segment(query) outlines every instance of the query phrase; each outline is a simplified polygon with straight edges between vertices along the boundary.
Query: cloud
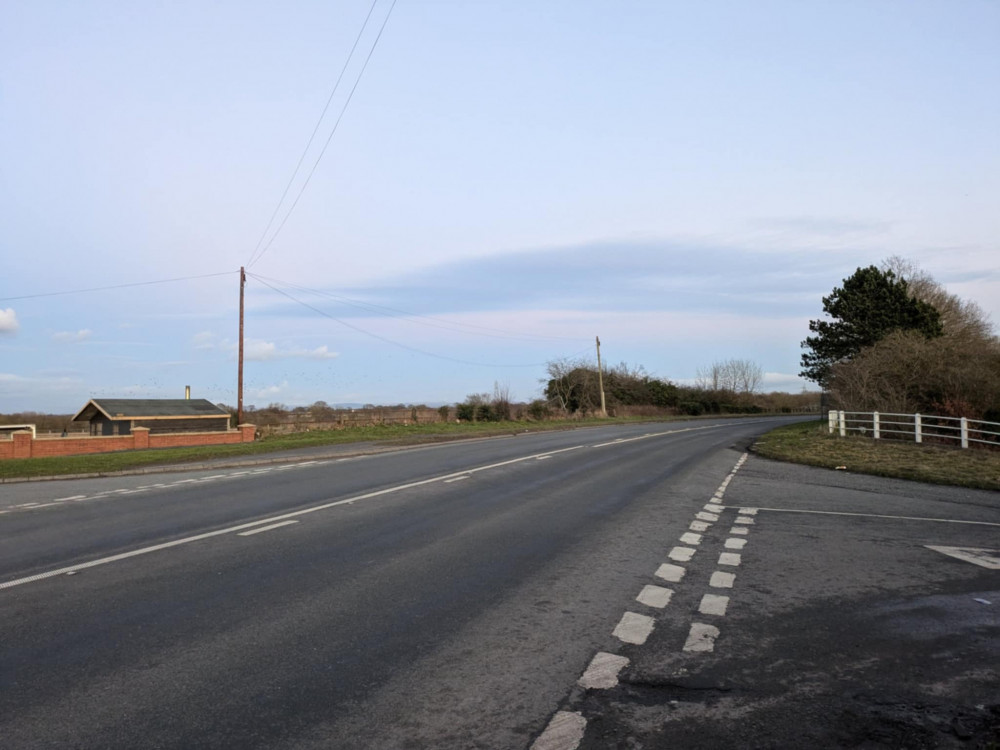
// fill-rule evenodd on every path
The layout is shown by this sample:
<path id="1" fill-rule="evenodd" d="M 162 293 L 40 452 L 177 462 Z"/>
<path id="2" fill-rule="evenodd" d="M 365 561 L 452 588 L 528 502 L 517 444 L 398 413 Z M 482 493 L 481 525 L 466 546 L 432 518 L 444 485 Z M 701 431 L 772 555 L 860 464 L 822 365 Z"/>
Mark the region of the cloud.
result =
<path id="1" fill-rule="evenodd" d="M 314 349 L 309 349 L 294 347 L 283 349 L 273 342 L 258 340 L 247 340 L 244 347 L 244 359 L 248 361 L 266 361 L 295 358 L 314 360 L 328 360 L 338 357 L 339 353 L 330 351 L 325 344 Z"/>
<path id="2" fill-rule="evenodd" d="M 91 337 L 93 332 L 89 329 L 81 329 L 75 332 L 69 331 L 56 332 L 52 337 L 52 340 L 59 343 L 78 343 L 86 340 Z"/>
<path id="3" fill-rule="evenodd" d="M 196 334 L 192 339 L 192 344 L 196 350 L 206 350 L 216 348 L 217 344 L 217 336 L 213 333 L 208 331 L 204 331 Z"/>
<path id="4" fill-rule="evenodd" d="M 287 380 L 278 385 L 271 385 L 250 390 L 249 395 L 253 398 L 269 398 L 280 394 L 288 389 L 288 382 Z"/>
<path id="5" fill-rule="evenodd" d="M 13 308 L 8 308 L 4 309 L 0 309 L 0 334 L 11 334 L 16 333 L 19 328 L 19 323 L 17 319 L 16 314 Z"/>

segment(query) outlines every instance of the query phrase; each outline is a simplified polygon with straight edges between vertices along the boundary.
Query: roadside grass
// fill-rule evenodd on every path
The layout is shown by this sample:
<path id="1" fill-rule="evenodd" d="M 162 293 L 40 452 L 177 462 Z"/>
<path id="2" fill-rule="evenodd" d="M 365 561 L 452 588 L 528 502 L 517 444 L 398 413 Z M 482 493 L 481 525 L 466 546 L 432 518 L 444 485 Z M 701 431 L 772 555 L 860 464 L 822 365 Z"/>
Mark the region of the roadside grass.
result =
<path id="1" fill-rule="evenodd" d="M 640 422 L 688 420 L 692 417 L 677 416 L 654 419 L 647 417 L 559 420 L 542 422 L 462 423 L 434 423 L 410 425 L 388 425 L 348 428 L 339 430 L 319 430 L 266 437 L 253 443 L 229 445 L 185 447 L 71 456 L 5 460 L 0 462 L 0 479 L 23 479 L 80 474 L 104 474 L 151 467 L 197 462 L 220 458 L 239 458 L 319 446 L 377 442 L 389 445 L 410 445 L 468 438 L 511 435 L 520 433 L 572 429 L 581 427 Z"/>
<path id="2" fill-rule="evenodd" d="M 910 443 L 853 436 L 828 435 L 826 422 L 808 421 L 776 428 L 760 437 L 753 446 L 752 451 L 763 457 L 833 469 L 843 466 L 849 472 L 989 490 L 1000 491 L 1000 450 L 994 450 Z"/>

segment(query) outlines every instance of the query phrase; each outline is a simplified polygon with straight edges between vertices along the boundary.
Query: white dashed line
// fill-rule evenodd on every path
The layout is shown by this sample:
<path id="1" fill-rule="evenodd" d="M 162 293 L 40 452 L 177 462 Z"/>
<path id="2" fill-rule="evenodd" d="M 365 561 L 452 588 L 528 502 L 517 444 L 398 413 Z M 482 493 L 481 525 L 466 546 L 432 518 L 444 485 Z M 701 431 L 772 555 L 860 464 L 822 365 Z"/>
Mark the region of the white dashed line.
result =
<path id="1" fill-rule="evenodd" d="M 733 521 L 737 524 L 753 525 L 755 522 L 753 518 L 748 516 L 740 515 Z"/>
<path id="2" fill-rule="evenodd" d="M 711 594 L 704 594 L 698 610 L 701 614 L 725 616 L 730 597 Z"/>
<path id="3" fill-rule="evenodd" d="M 744 527 L 734 527 L 730 529 L 730 534 L 739 535 L 748 535 L 748 529 Z"/>
<path id="4" fill-rule="evenodd" d="M 756 515 L 758 511 L 758 508 L 748 507 L 744 507 L 739 509 L 738 513 L 744 515 Z"/>
<path id="5" fill-rule="evenodd" d="M 732 588 L 736 574 L 726 572 L 714 571 L 709 582 L 709 586 L 715 588 Z"/>
<path id="6" fill-rule="evenodd" d="M 747 539 L 740 539 L 730 538 L 726 539 L 724 545 L 726 549 L 731 549 L 739 551 L 743 549 L 747 543 Z"/>
<path id="7" fill-rule="evenodd" d="M 626 610 L 612 634 L 624 642 L 636 645 L 643 645 L 654 628 L 654 621 L 652 617 L 632 612 Z"/>
<path id="8" fill-rule="evenodd" d="M 698 532 L 702 532 L 706 531 L 710 528 L 711 524 L 703 521 L 692 521 L 689 527 L 692 531 Z"/>
<path id="9" fill-rule="evenodd" d="M 75 495 L 56 499 L 54 502 L 71 501 L 79 500 L 81 499 L 85 499 L 87 495 Z"/>
<path id="10" fill-rule="evenodd" d="M 712 625 L 701 623 L 692 623 L 689 635 L 684 645 L 683 650 L 687 652 L 710 652 L 714 650 L 715 640 L 719 636 L 720 632 L 718 628 Z"/>
<path id="11" fill-rule="evenodd" d="M 695 514 L 695 518 L 702 521 L 713 522 L 718 521 L 718 515 L 706 512 L 699 512 Z"/>
<path id="12" fill-rule="evenodd" d="M 741 563 L 741 555 L 736 553 L 725 552 L 720 554 L 718 562 L 719 565 L 734 566 L 739 566 Z"/>
<path id="13" fill-rule="evenodd" d="M 681 535 L 680 540 L 682 543 L 696 546 L 699 545 L 703 538 L 701 534 L 691 532 L 687 532 Z"/>
<path id="14" fill-rule="evenodd" d="M 299 520 L 287 520 L 281 522 L 262 527 L 261 527 L 238 533 L 238 535 L 244 537 L 254 535 L 286 526 L 299 523 Z"/>
<path id="15" fill-rule="evenodd" d="M 685 547 L 674 547 L 667 555 L 669 558 L 678 562 L 687 562 L 691 560 L 696 550 Z"/>
<path id="16" fill-rule="evenodd" d="M 555 714 L 544 731 L 535 741 L 532 745 L 532 750 L 575 750 L 583 738 L 587 722 L 581 713 L 561 711 Z"/>
<path id="17" fill-rule="evenodd" d="M 713 513 L 719 513 L 723 511 L 724 507 L 718 504 L 709 503 L 704 506 L 704 510 Z"/>
<path id="18" fill-rule="evenodd" d="M 673 590 L 653 585 L 646 585 L 635 599 L 641 603 L 651 607 L 661 609 L 667 606 L 672 598 Z"/>
<path id="19" fill-rule="evenodd" d="M 655 576 L 664 580 L 675 583 L 680 582 L 684 576 L 685 572 L 685 568 L 676 565 L 668 564 L 662 564 L 656 571 Z"/>
<path id="20" fill-rule="evenodd" d="M 629 662 L 629 658 L 604 652 L 599 652 L 594 657 L 582 676 L 578 681 L 579 685 L 586 689 L 609 689 L 617 686 L 619 673 Z"/>

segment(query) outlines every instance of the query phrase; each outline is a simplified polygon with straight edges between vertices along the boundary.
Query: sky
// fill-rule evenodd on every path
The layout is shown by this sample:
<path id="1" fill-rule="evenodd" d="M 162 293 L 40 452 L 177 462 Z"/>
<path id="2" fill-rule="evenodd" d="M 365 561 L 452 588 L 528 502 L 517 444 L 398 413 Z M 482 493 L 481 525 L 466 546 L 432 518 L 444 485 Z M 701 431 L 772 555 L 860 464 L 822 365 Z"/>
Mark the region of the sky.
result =
<path id="1" fill-rule="evenodd" d="M 652 375 L 687 384 L 714 361 L 751 359 L 765 370 L 764 389 L 801 392 L 800 345 L 827 295 L 858 268 L 900 255 L 1000 320 L 1000 5 L 992 0 L 743 0 L 709 2 L 553 0 L 328 0 L 324 2 L 41 0 L 5 4 L 0 29 L 0 412 L 73 413 L 94 397 L 180 398 L 189 384 L 194 396 L 235 405 L 240 266 L 247 266 L 245 404 L 449 404 L 500 385 L 519 401 L 539 397 L 548 361 L 594 357 L 597 335 L 605 364 L 641 365 Z"/>

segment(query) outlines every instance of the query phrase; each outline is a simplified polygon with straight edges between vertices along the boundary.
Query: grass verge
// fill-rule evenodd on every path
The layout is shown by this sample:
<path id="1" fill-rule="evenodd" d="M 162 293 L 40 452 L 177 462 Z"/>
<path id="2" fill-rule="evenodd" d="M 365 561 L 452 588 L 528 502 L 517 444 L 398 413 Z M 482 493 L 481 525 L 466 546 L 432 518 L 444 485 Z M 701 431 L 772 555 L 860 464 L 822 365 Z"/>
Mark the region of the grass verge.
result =
<path id="1" fill-rule="evenodd" d="M 560 430 L 617 423 L 660 421 L 675 421 L 678 417 L 659 420 L 644 418 L 561 420 L 542 422 L 464 423 L 435 423 L 412 425 L 390 425 L 307 432 L 270 436 L 253 443 L 229 445 L 187 447 L 71 456 L 5 460 L 0 462 L 0 479 L 22 479 L 80 474 L 103 474 L 152 467 L 195 462 L 221 458 L 239 458 L 319 446 L 377 442 L 389 445 L 409 445 L 467 438 L 509 435 L 532 431 Z"/>
<path id="2" fill-rule="evenodd" d="M 939 446 L 871 439 L 858 436 L 841 437 L 827 434 L 826 422 L 810 421 L 780 427 L 765 434 L 755 443 L 752 450 L 763 457 L 833 469 L 844 466 L 849 472 L 998 491 L 1000 487 L 1000 451 Z"/>

